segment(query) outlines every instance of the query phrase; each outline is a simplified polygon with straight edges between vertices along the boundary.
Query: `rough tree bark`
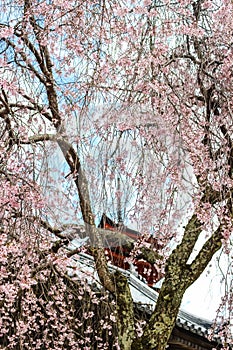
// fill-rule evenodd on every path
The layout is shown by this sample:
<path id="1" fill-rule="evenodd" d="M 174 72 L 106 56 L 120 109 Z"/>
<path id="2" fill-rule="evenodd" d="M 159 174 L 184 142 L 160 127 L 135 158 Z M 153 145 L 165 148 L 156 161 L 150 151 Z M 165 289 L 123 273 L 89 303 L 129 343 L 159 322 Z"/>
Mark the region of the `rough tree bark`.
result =
<path id="1" fill-rule="evenodd" d="M 165 272 L 165 278 L 159 293 L 158 300 L 156 304 L 155 309 L 148 323 L 140 340 L 134 343 L 132 347 L 133 350 L 141 350 L 145 349 L 154 350 L 164 350 L 166 347 L 174 327 L 184 293 L 191 284 L 199 277 L 214 255 L 221 247 L 221 229 L 216 230 L 212 237 L 207 241 L 194 261 L 189 264 L 188 261 L 198 237 L 202 230 L 202 225 L 194 214 L 186 226 L 184 236 L 181 243 L 177 247 L 171 254 L 167 262 Z"/>
<path id="2" fill-rule="evenodd" d="M 194 259 L 190 261 L 197 240 L 204 228 L 199 216 L 198 208 L 195 209 L 184 230 L 182 240 L 172 252 L 166 262 L 164 279 L 154 311 L 144 329 L 141 337 L 137 337 L 135 324 L 134 305 L 127 278 L 119 272 L 111 273 L 103 247 L 103 238 L 95 223 L 95 217 L 90 192 L 92 184 L 88 182 L 83 164 L 87 160 L 80 157 L 78 148 L 69 139 L 62 112 L 63 99 L 59 100 L 59 85 L 57 77 L 61 72 L 56 66 L 58 59 L 51 56 L 55 49 L 46 45 L 47 38 L 53 31 L 53 23 L 48 31 L 34 14 L 40 2 L 36 3 L 32 0 L 25 0 L 21 22 L 13 28 L 13 32 L 7 38 L 5 33 L 1 39 L 5 46 L 3 50 L 13 52 L 13 61 L 7 61 L 6 67 L 12 63 L 25 73 L 30 73 L 37 82 L 48 107 L 43 108 L 37 100 L 33 99 L 19 88 L 14 91 L 12 101 L 6 96 L 3 86 L 1 90 L 0 117 L 3 121 L 9 137 L 8 146 L 12 148 L 29 144 L 33 146 L 47 142 L 55 142 L 61 150 L 76 188 L 86 235 L 90 241 L 90 250 L 93 256 L 97 273 L 102 287 L 111 294 L 115 301 L 116 318 L 118 342 L 121 350 L 165 350 L 175 323 L 184 293 L 191 284 L 201 275 L 216 252 L 221 248 L 224 230 L 232 221 L 232 204 L 233 144 L 231 135 L 223 121 L 218 118 L 222 108 L 225 117 L 231 114 L 229 91 L 224 94 L 219 87 L 221 82 L 216 72 L 228 57 L 221 52 L 212 60 L 212 56 L 218 48 L 210 45 L 202 33 L 203 26 L 199 22 L 202 10 L 205 18 L 207 6 L 202 8 L 203 1 L 192 1 L 183 11 L 187 16 L 187 23 L 194 21 L 189 29 L 191 33 L 170 55 L 170 49 L 164 47 L 163 36 L 159 45 L 162 55 L 155 45 L 156 19 L 150 21 L 152 9 L 157 9 L 156 0 L 148 7 L 146 24 L 137 43 L 139 48 L 116 68 L 116 72 L 120 71 L 124 65 L 130 66 L 130 59 L 135 65 L 134 71 L 128 73 L 129 77 L 124 88 L 119 84 L 119 95 L 116 94 L 116 105 L 120 101 L 130 107 L 145 94 L 145 106 L 151 105 L 148 115 L 153 111 L 155 117 L 160 113 L 161 119 L 175 114 L 175 118 L 167 121 L 167 125 L 172 122 L 175 126 L 173 131 L 183 143 L 182 117 L 186 128 L 201 128 L 193 138 L 198 145 L 195 149 L 191 141 L 186 143 L 184 152 L 192 154 L 187 162 L 197 167 L 194 171 L 200 198 L 199 205 L 207 204 L 217 211 L 218 204 L 224 206 L 224 212 L 210 236 Z M 40 115 L 53 130 L 52 134 L 47 133 L 20 137 L 14 131 L 14 115 L 19 109 L 23 115 L 27 111 Z M 87 86 L 92 90 L 99 81 L 95 76 L 102 63 L 98 44 L 96 50 L 96 60 L 89 59 L 93 65 L 87 73 Z M 99 5 L 102 12 L 100 18 L 101 29 L 105 30 L 104 16 L 111 8 L 112 4 L 106 7 L 104 1 Z M 145 140 L 148 152 L 157 152 L 155 136 Z M 52 232 L 63 240 L 62 229 L 53 229 L 46 223 L 41 221 L 42 226 Z M 108 87 L 109 82 L 106 78 L 106 87 L 101 81 L 97 95 L 103 90 L 107 92 L 112 89 L 114 95 L 117 86 Z M 132 130 L 142 132 L 144 138 L 149 129 L 142 130 L 140 119 L 137 125 L 132 121 Z M 111 16 L 110 23 L 120 18 L 125 9 L 119 8 Z M 145 81 L 141 84 L 140 70 L 150 65 Z M 139 65 L 140 60 L 143 55 L 143 46 L 149 43 L 149 58 L 147 62 L 147 53 Z M 175 177 L 181 162 L 180 155 L 175 161 L 174 171 L 170 174 Z M 190 76 L 179 70 L 184 61 L 190 69 Z M 50 249 L 56 254 L 63 245 L 62 241 Z M 222 188 L 220 183 L 225 169 L 228 179 Z M 76 46 L 76 34 L 75 29 L 72 42 L 68 42 L 67 47 Z M 207 158 L 212 166 L 210 175 L 207 166 L 202 170 Z M 189 81 L 196 73 L 195 89 Z M 69 8 L 64 16 L 64 20 L 74 10 Z M 134 46 L 133 39 L 135 35 L 132 21 L 131 26 L 133 46 L 129 50 Z M 122 24 L 122 38 L 128 28 Z M 174 17 L 174 29 L 180 15 L 178 7 L 178 18 Z M 89 96 L 88 90 L 84 99 L 84 108 Z M 170 26 L 165 40 L 170 41 Z M 109 34 L 106 30 L 106 42 L 103 47 L 109 42 Z M 206 24 L 206 35 L 210 33 L 209 24 Z M 119 34 L 117 25 L 112 37 Z M 110 72 L 112 68 L 112 62 L 107 60 Z M 126 10 L 127 14 L 133 13 L 135 9 Z M 19 99 L 16 103 L 14 97 L 18 92 Z M 92 3 L 87 2 L 87 7 L 94 8 Z M 135 15 L 134 22 L 144 8 Z M 66 23 L 68 30 L 74 23 Z M 219 141 L 215 136 L 218 132 L 221 136 Z M 156 77 L 161 74 L 162 78 L 156 82 Z M 54 12 L 61 11 L 60 4 Z M 78 20 L 79 14 L 78 10 L 74 22 Z M 157 55 L 160 55 L 161 62 L 157 62 Z M 177 35 L 183 35 L 184 27 Z M 210 123 L 216 123 L 212 131 Z M 119 126 L 127 131 L 127 125 Z M 200 153 L 196 153 L 196 148 L 200 148 Z M 3 22 L 1 29 L 7 27 Z M 84 48 L 90 45 L 84 42 Z M 25 29 L 28 24 L 29 34 Z M 174 145 L 178 144 L 175 136 Z M 155 253 L 152 249 L 152 260 Z M 196 32 L 198 25 L 201 30 Z M 94 76 L 89 77 L 90 71 Z M 233 76 L 229 74 L 226 79 Z M 61 40 L 66 39 L 66 34 Z M 163 97 L 167 102 L 163 103 Z M 168 104 L 170 109 L 166 110 Z"/>

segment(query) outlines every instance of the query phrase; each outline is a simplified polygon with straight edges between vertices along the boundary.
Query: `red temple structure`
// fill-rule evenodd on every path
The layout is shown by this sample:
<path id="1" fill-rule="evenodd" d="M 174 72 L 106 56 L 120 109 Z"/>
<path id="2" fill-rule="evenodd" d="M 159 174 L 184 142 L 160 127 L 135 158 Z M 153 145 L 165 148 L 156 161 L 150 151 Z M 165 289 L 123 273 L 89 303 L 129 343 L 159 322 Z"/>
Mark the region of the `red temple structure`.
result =
<path id="1" fill-rule="evenodd" d="M 116 245 L 114 238 L 114 232 L 119 232 L 123 235 L 128 237 L 135 242 L 142 238 L 142 235 L 137 231 L 131 229 L 121 224 L 117 224 L 113 222 L 110 218 L 103 214 L 100 222 L 99 227 L 105 229 L 109 230 L 113 232 L 113 237 L 108 240 L 108 247 L 105 248 L 106 254 L 109 258 L 111 260 L 112 264 L 125 270 L 130 270 L 130 264 L 127 260 L 130 256 L 130 254 L 133 248 L 133 243 L 131 244 Z M 142 255 L 138 254 L 137 256 L 133 258 L 133 264 L 138 275 L 145 279 L 145 280 L 149 286 L 153 286 L 160 278 L 158 271 L 155 265 L 145 260 Z M 156 238 L 150 237 L 147 241 L 155 246 L 157 245 Z"/>

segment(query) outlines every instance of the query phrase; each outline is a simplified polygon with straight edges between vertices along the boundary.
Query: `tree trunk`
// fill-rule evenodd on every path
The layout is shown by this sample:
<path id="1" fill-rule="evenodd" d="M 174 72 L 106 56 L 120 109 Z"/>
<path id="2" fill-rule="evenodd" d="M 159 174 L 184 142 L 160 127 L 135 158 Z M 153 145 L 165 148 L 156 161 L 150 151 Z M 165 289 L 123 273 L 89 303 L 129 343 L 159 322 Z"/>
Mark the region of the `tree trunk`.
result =
<path id="1" fill-rule="evenodd" d="M 216 251 L 220 250 L 222 237 L 221 232 L 221 226 L 217 229 L 205 243 L 196 258 L 190 264 L 188 261 L 193 251 L 194 246 L 202 229 L 202 226 L 196 215 L 194 214 L 186 226 L 182 242 L 174 250 L 167 261 L 165 272 L 165 279 L 161 288 L 158 299 L 156 303 L 155 309 L 147 325 L 141 338 L 133 343 L 132 350 L 165 350 L 175 324 L 183 296 L 188 287 L 200 276 L 212 258 Z"/>
<path id="2" fill-rule="evenodd" d="M 127 278 L 118 271 L 114 275 L 116 282 L 116 305 L 117 317 L 118 339 L 119 344 L 121 350 L 132 350 L 132 343 L 135 336 L 134 316 L 133 301 L 128 282 Z"/>

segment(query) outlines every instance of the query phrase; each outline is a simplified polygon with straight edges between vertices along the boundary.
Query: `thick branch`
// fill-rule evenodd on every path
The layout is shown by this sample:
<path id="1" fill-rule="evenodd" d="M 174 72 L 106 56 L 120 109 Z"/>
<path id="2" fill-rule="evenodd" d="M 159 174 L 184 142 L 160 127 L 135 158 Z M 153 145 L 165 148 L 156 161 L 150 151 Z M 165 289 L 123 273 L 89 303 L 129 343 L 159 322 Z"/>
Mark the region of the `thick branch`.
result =
<path id="1" fill-rule="evenodd" d="M 100 281 L 104 288 L 105 288 L 112 293 L 116 294 L 116 287 L 114 283 L 113 277 L 111 273 L 109 271 L 106 259 L 104 252 L 104 250 L 100 248 L 90 248 L 91 252 L 94 258 L 96 269 L 97 270 Z"/>
<path id="2" fill-rule="evenodd" d="M 32 52 L 36 59 L 40 67 L 40 68 L 44 75 L 46 75 L 47 72 L 42 58 L 36 48 L 28 38 L 27 36 L 23 35 L 20 33 L 16 31 L 15 34 L 23 40 L 23 41 L 31 52 Z"/>
<path id="3" fill-rule="evenodd" d="M 189 276 L 190 280 L 190 284 L 192 284 L 201 274 L 207 266 L 208 264 L 211 260 L 214 254 L 221 248 L 222 244 L 222 240 L 223 238 L 221 232 L 222 232 L 222 228 L 220 225 L 218 228 L 205 243 L 195 259 L 191 264 L 187 267 L 190 272 Z"/>
<path id="4" fill-rule="evenodd" d="M 74 177 L 74 179 L 78 192 L 83 219 L 85 223 L 85 230 L 87 231 L 90 238 L 90 243 L 92 247 L 92 252 L 95 262 L 97 271 L 101 282 L 105 288 L 111 292 L 115 292 L 115 286 L 113 282 L 112 276 L 108 269 L 107 261 L 104 252 L 103 248 L 102 240 L 97 228 L 95 226 L 95 222 L 93 213 L 91 207 L 91 203 L 88 188 L 88 183 L 85 175 L 81 167 L 79 158 L 72 145 L 70 144 L 64 139 L 58 139 L 58 143 Z"/>
<path id="5" fill-rule="evenodd" d="M 8 131 L 9 139 L 9 146 L 11 147 L 14 143 L 15 139 L 15 135 L 14 130 L 12 127 L 10 117 L 9 118 L 10 108 L 8 102 L 6 98 L 4 90 L 2 89 L 3 94 L 4 98 L 1 96 L 0 95 L 0 100 L 3 104 L 4 106 L 5 107 L 1 106 L 0 113 L 0 118 L 4 119 L 4 120 L 6 124 L 6 130 Z"/>
<path id="6" fill-rule="evenodd" d="M 52 227 L 48 222 L 42 219 L 37 217 L 33 217 L 33 221 L 39 221 L 39 222 L 43 228 L 44 228 L 55 235 L 59 238 L 64 239 L 62 238 L 66 238 L 66 236 L 61 233 L 65 230 L 64 229 L 56 227 Z"/>
<path id="7" fill-rule="evenodd" d="M 50 141 L 56 141 L 57 137 L 57 135 L 51 134 L 40 134 L 29 137 L 27 140 L 19 140 L 19 143 L 22 144 L 31 144 L 39 142 Z"/>
<path id="8" fill-rule="evenodd" d="M 193 215 L 186 226 L 182 241 L 181 242 L 171 254 L 168 260 L 167 266 L 177 264 L 180 266 L 184 266 L 187 262 L 192 252 L 198 238 L 202 230 L 202 226 L 200 220 L 198 219 L 196 214 L 193 214 Z M 179 257 L 178 261 L 177 257 Z"/>

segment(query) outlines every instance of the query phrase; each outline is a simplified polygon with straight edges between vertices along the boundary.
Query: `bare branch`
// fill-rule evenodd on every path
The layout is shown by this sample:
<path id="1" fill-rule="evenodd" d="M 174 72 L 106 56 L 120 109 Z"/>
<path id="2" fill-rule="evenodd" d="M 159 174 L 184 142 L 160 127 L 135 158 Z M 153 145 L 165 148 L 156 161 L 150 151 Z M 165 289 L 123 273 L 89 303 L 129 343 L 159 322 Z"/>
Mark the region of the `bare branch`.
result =
<path id="1" fill-rule="evenodd" d="M 32 71 L 39 80 L 39 81 L 45 85 L 46 84 L 46 80 L 44 78 L 35 68 L 29 61 L 27 55 L 21 50 L 22 51 L 18 51 L 16 46 L 12 41 L 8 40 L 5 39 L 6 43 L 8 43 L 20 56 L 25 64 L 24 68 L 29 70 Z M 17 64 L 19 64 L 20 65 L 18 61 Z"/>
<path id="2" fill-rule="evenodd" d="M 9 106 L 23 108 L 31 110 L 37 111 L 47 119 L 51 122 L 52 122 L 52 117 L 50 113 L 46 111 L 44 107 L 39 105 L 39 104 L 35 102 L 32 98 L 24 93 L 21 93 L 22 98 L 23 97 L 31 103 L 31 105 L 26 105 L 20 102 L 14 103 L 13 103 Z"/>

